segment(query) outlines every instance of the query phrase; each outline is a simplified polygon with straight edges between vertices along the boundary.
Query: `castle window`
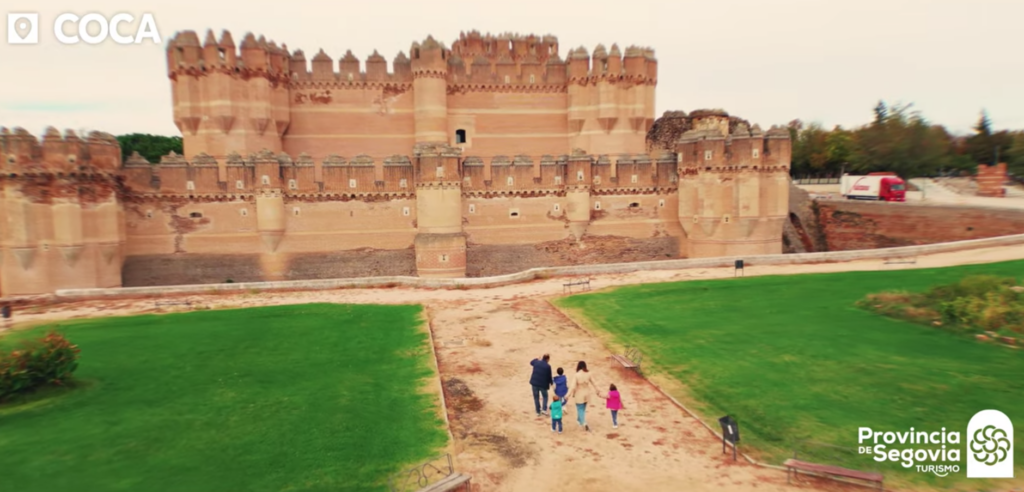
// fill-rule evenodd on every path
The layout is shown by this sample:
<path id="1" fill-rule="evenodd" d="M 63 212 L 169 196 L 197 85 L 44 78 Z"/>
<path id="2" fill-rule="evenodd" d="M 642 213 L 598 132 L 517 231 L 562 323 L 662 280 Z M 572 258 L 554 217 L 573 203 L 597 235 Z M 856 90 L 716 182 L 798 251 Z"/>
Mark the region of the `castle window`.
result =
<path id="1" fill-rule="evenodd" d="M 244 182 L 241 180 L 236 180 L 236 189 L 240 189 L 238 190 L 244 189 Z"/>
<path id="2" fill-rule="evenodd" d="M 353 73 L 351 73 L 351 72 L 347 74 L 347 80 L 351 82 L 354 78 Z"/>
<path id="3" fill-rule="evenodd" d="M 402 178 L 401 180 L 400 178 L 399 187 L 402 188 L 407 188 L 407 180 L 406 178 Z"/>
<path id="4" fill-rule="evenodd" d="M 723 223 L 729 223 L 731 218 L 730 215 L 724 215 L 723 218 Z"/>
<path id="5" fill-rule="evenodd" d="M 355 188 L 357 187 L 357 183 L 356 179 L 350 179 L 349 182 L 349 187 L 351 188 Z"/>
<path id="6" fill-rule="evenodd" d="M 509 217 L 512 218 L 519 218 L 520 214 L 518 209 L 511 209 L 509 213 Z"/>
<path id="7" fill-rule="evenodd" d="M 607 72 L 608 70 L 608 62 L 606 61 L 604 61 L 602 65 L 602 70 L 603 72 Z"/>
<path id="8" fill-rule="evenodd" d="M 293 215 L 295 216 L 299 216 L 300 214 L 300 208 L 298 207 L 293 207 Z"/>
<path id="9" fill-rule="evenodd" d="M 469 208 L 468 209 L 470 214 L 474 214 L 476 211 L 476 209 L 475 204 L 469 204 Z"/>
<path id="10" fill-rule="evenodd" d="M 220 61 L 223 62 L 225 61 L 226 53 L 224 49 L 222 48 L 218 48 L 218 53 Z"/>
<path id="11" fill-rule="evenodd" d="M 597 175 L 596 174 L 593 178 L 593 184 L 596 185 L 600 185 L 601 183 L 601 176 Z"/>
<path id="12" fill-rule="evenodd" d="M 466 134 L 466 130 L 462 129 L 458 129 L 455 133 L 455 144 L 465 144 L 467 141 Z"/>
<path id="13" fill-rule="evenodd" d="M 511 176 L 510 175 L 507 179 L 507 186 L 511 186 L 510 187 L 514 185 L 514 178 Z"/>
<path id="14" fill-rule="evenodd" d="M 676 174 L 672 174 L 669 178 L 670 183 L 675 183 L 678 181 L 678 177 Z"/>
<path id="15" fill-rule="evenodd" d="M 190 191 L 194 191 L 195 190 L 195 186 L 193 181 L 187 181 L 186 184 L 186 189 Z"/>
<path id="16" fill-rule="evenodd" d="M 529 82 L 530 84 L 534 84 L 535 82 L 535 75 L 533 74 L 532 73 L 529 77 Z"/>
<path id="17" fill-rule="evenodd" d="M 641 205 L 637 202 L 632 202 L 629 204 L 629 208 L 639 208 L 640 206 Z"/>
<path id="18" fill-rule="evenodd" d="M 601 210 L 601 203 L 599 202 L 595 202 L 594 207 L 595 210 Z"/>
<path id="19" fill-rule="evenodd" d="M 554 179 L 554 184 L 557 185 L 561 185 L 562 183 L 562 177 L 560 176 L 555 176 Z"/>
<path id="20" fill-rule="evenodd" d="M 242 217 L 246 217 L 248 214 L 248 213 L 247 209 L 244 208 L 239 210 L 240 214 Z"/>
<path id="21" fill-rule="evenodd" d="M 447 263 L 449 260 L 449 255 L 445 254 L 441 254 L 440 256 L 439 254 L 439 262 L 443 263 Z"/>
<path id="22" fill-rule="evenodd" d="M 752 157 L 754 158 L 758 158 L 759 156 L 759 149 L 755 148 L 752 151 Z"/>
<path id="23" fill-rule="evenodd" d="M 504 83 L 506 84 L 510 84 L 511 80 L 509 75 L 505 75 L 504 79 Z"/>
<path id="24" fill-rule="evenodd" d="M 706 150 L 704 154 L 705 161 L 706 160 L 712 160 L 713 155 L 713 151 L 709 150 Z"/>
<path id="25" fill-rule="evenodd" d="M 467 176 L 463 178 L 463 186 L 468 187 L 466 188 L 471 187 L 472 183 L 471 177 Z"/>
<path id="26" fill-rule="evenodd" d="M 410 214 L 410 208 L 408 207 L 403 207 L 402 212 L 403 216 L 409 216 Z"/>
<path id="27" fill-rule="evenodd" d="M 584 177 L 584 172 L 581 170 L 577 172 L 577 181 L 580 182 L 584 181 L 585 175 Z"/>
<path id="28" fill-rule="evenodd" d="M 559 212 L 561 210 L 560 206 L 561 205 L 557 203 L 553 205 L 553 209 L 555 212 Z"/>
<path id="29" fill-rule="evenodd" d="M 658 206 L 662 208 L 665 206 L 665 200 L 663 199 L 661 200 L 659 200 L 659 202 Z"/>
<path id="30" fill-rule="evenodd" d="M 439 179 L 443 179 L 445 174 L 444 171 L 444 167 L 439 165 L 436 169 L 436 178 Z"/>
<path id="31" fill-rule="evenodd" d="M 635 175 L 635 174 L 631 176 L 631 183 L 635 184 L 638 183 L 638 175 Z"/>
<path id="32" fill-rule="evenodd" d="M 261 178 L 261 181 L 263 185 L 271 185 L 269 176 L 265 175 L 264 174 Z"/>
<path id="33" fill-rule="evenodd" d="M 147 219 L 151 219 L 153 216 L 153 212 L 151 211 L 147 211 L 146 213 L 146 217 Z"/>
<path id="34" fill-rule="evenodd" d="M 190 218 L 202 218 L 203 216 L 204 215 L 200 212 L 191 212 L 189 215 Z"/>
<path id="35" fill-rule="evenodd" d="M 290 179 L 289 182 L 289 189 L 296 190 L 297 188 L 297 181 L 294 179 Z"/>

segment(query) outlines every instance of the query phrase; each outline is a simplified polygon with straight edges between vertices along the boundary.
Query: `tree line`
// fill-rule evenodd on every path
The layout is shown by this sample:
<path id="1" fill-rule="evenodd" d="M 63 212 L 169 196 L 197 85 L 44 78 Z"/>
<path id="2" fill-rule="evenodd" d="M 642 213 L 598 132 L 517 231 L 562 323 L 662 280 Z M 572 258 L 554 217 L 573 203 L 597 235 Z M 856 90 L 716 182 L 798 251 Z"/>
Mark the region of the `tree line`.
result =
<path id="1" fill-rule="evenodd" d="M 790 121 L 789 128 L 793 143 L 791 173 L 794 178 L 813 177 L 838 177 L 844 173 L 859 174 L 888 171 L 906 178 L 927 176 L 973 174 L 978 164 L 1007 163 L 1009 172 L 1024 177 L 1024 131 L 993 131 L 988 115 L 983 111 L 970 136 L 958 136 L 950 133 L 944 126 L 931 123 L 909 105 L 888 105 L 881 100 L 874 109 L 874 120 L 853 130 L 837 126 L 829 130 L 816 123 L 806 124 L 799 120 Z"/>

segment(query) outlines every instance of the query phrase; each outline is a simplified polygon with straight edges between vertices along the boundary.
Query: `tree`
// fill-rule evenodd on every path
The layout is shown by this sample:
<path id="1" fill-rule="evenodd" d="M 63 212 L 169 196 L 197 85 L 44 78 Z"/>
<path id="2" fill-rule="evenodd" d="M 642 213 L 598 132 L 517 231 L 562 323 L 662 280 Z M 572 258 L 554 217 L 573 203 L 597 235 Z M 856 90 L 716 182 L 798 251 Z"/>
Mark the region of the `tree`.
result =
<path id="1" fill-rule="evenodd" d="M 997 164 L 996 160 L 1004 160 L 1013 143 L 1013 137 L 1008 131 L 992 132 L 991 122 L 986 112 L 982 111 L 980 118 L 974 129 L 976 133 L 967 139 L 967 150 L 975 163 Z"/>
<path id="2" fill-rule="evenodd" d="M 1024 177 L 1024 131 L 1018 131 L 1011 134 L 1012 143 L 1007 153 L 1006 161 L 1008 168 L 1008 172 L 1015 174 L 1017 176 Z"/>
<path id="3" fill-rule="evenodd" d="M 912 104 L 887 106 L 882 102 L 875 108 L 876 119 L 872 123 L 855 131 L 852 138 L 851 163 L 853 170 L 864 173 L 885 171 L 894 172 L 905 178 L 911 178 L 935 173 L 938 169 L 950 166 L 950 137 L 943 127 L 929 124 L 918 112 L 911 110 Z"/>
<path id="4" fill-rule="evenodd" d="M 131 156 L 133 152 L 137 152 L 148 161 L 152 163 L 158 163 L 162 157 L 172 152 L 183 154 L 183 143 L 181 137 L 133 133 L 116 137 L 121 147 L 123 159 L 127 160 Z"/>

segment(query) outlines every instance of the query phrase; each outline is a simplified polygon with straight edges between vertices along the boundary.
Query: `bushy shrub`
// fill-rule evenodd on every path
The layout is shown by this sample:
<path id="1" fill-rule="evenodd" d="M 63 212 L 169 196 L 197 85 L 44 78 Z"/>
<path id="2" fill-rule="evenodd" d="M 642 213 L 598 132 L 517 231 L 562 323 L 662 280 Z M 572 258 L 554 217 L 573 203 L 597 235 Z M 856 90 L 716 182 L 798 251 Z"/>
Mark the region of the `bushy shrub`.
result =
<path id="1" fill-rule="evenodd" d="M 967 276 L 956 283 L 933 287 L 924 293 L 910 294 L 902 292 L 886 292 L 871 294 L 858 302 L 859 306 L 884 315 L 921 323 L 955 327 L 972 332 L 984 331 L 1024 333 L 1024 290 L 1014 278 L 985 275 Z"/>
<path id="2" fill-rule="evenodd" d="M 28 392 L 47 385 L 65 385 L 77 368 L 80 349 L 59 333 L 51 332 L 41 339 L 26 342 L 23 347 L 8 354 L 0 354 L 0 401 L 18 393 Z"/>

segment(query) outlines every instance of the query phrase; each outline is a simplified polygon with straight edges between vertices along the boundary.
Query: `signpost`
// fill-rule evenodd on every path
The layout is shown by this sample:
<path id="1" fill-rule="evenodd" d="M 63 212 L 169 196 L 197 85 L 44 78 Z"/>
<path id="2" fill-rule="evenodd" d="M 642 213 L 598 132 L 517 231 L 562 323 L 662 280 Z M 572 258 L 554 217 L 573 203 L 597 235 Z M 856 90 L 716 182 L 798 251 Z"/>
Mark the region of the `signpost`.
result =
<path id="1" fill-rule="evenodd" d="M 11 324 L 11 320 L 12 312 L 10 305 L 5 305 L 0 308 L 0 315 L 2 315 L 4 328 L 9 328 Z"/>
<path id="2" fill-rule="evenodd" d="M 738 424 L 735 419 L 729 416 L 724 416 L 718 420 L 722 428 L 723 444 L 723 455 L 727 452 L 726 447 L 728 442 L 732 444 L 734 462 L 737 458 L 737 446 L 740 439 Z"/>
<path id="3" fill-rule="evenodd" d="M 735 264 L 734 277 L 737 276 L 738 272 L 743 271 L 745 276 L 744 264 L 744 260 L 740 259 L 739 260 L 735 260 Z"/>

